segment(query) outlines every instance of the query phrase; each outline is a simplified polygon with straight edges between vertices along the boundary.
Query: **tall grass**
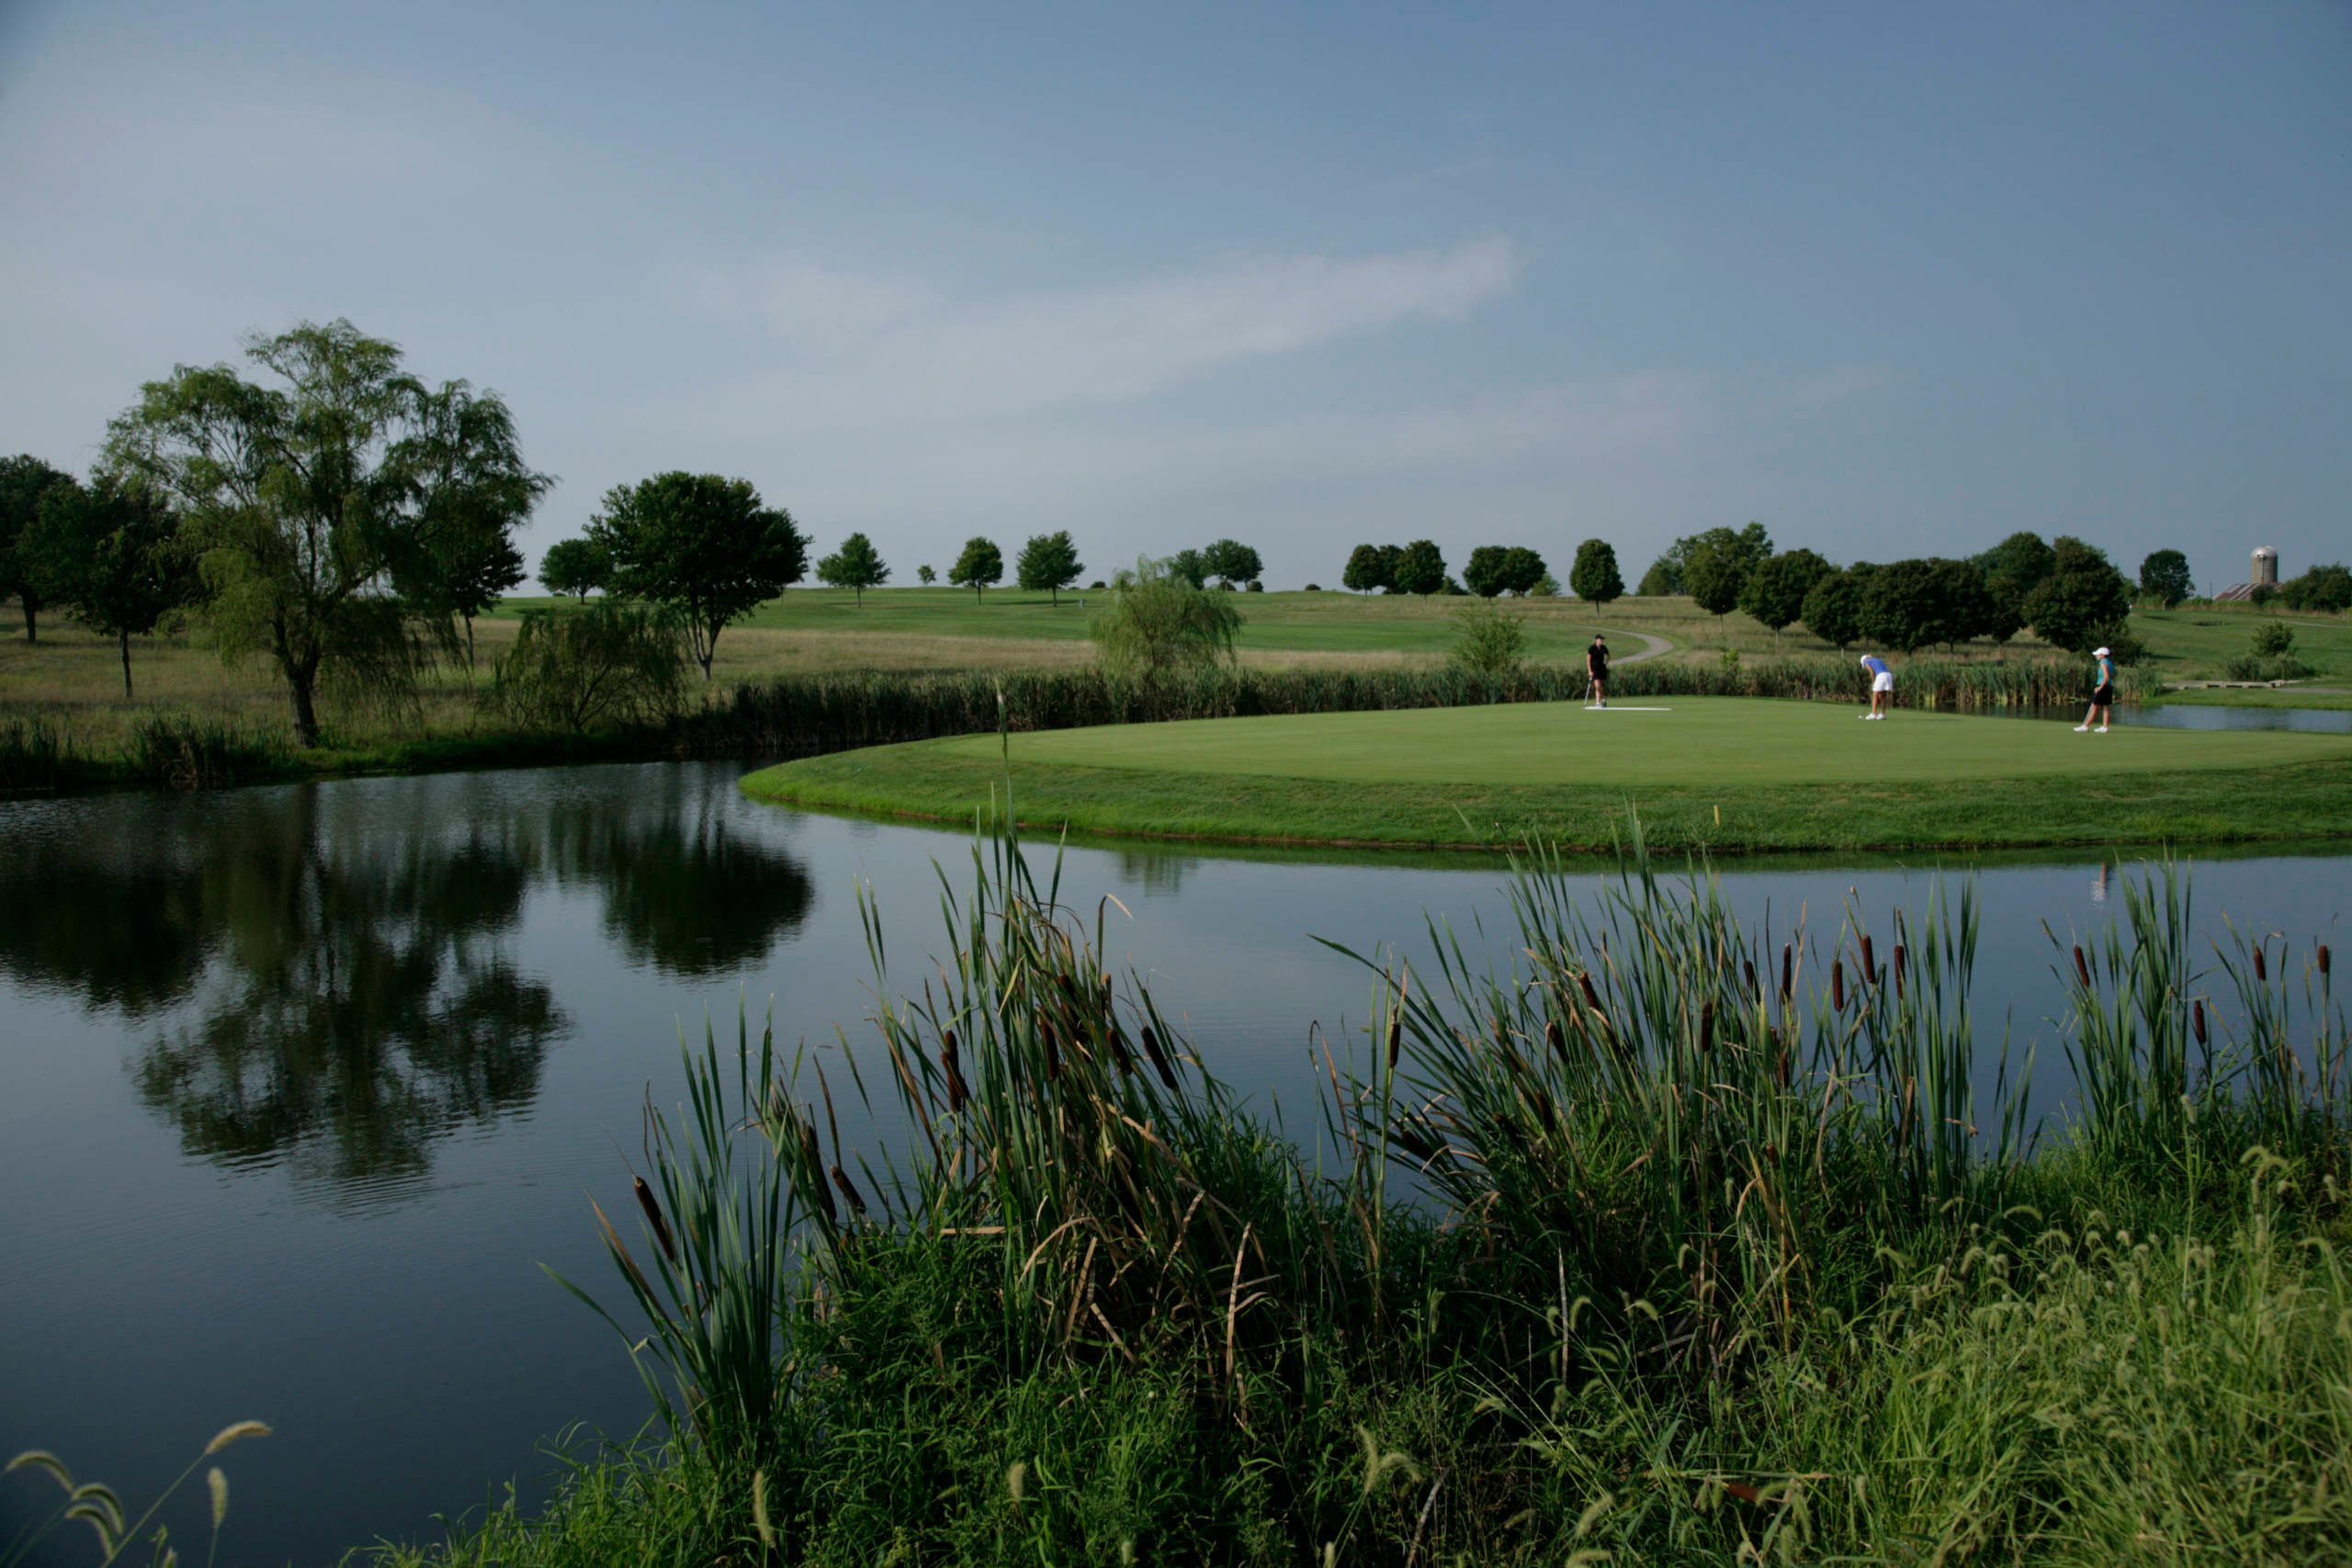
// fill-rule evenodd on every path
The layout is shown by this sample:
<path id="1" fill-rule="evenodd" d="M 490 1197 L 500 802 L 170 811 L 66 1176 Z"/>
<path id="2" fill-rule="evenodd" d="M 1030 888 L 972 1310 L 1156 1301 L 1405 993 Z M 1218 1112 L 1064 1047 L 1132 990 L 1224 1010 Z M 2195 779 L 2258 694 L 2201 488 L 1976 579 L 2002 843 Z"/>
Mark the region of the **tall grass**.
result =
<path id="1" fill-rule="evenodd" d="M 1074 911 L 1006 831 L 977 843 L 967 888 L 942 874 L 943 955 L 900 984 L 870 900 L 860 900 L 876 984 L 877 1052 L 779 1053 L 765 1035 L 690 1062 L 688 1111 L 651 1121 L 635 1241 L 602 1218 L 616 1264 L 668 1374 L 652 1383 L 677 1438 L 665 1458 L 592 1470 L 536 1534 L 497 1520 L 451 1554 L 482 1562 L 665 1560 L 1368 1562 L 1611 1561 L 2321 1561 L 2352 1547 L 2352 1292 L 2330 1247 L 2286 1227 L 2341 1225 L 2346 1027 L 2319 948 L 2291 988 L 2274 938 L 2245 938 L 2195 971 L 2185 873 L 2147 874 L 2112 939 L 2076 958 L 2067 1039 L 2083 1092 L 2046 1146 L 2025 1112 L 2024 1075 L 1983 1077 L 1970 994 L 1980 912 L 1966 883 L 1936 887 L 1921 912 L 1845 910 L 1826 933 L 1742 924 L 1704 874 L 1666 876 L 1635 848 L 1617 883 L 1590 903 L 1540 848 L 1515 868 L 1510 961 L 1486 965 L 1441 925 L 1419 965 L 1389 949 L 1365 955 L 1374 1003 L 1355 1044 L 1322 1047 L 1324 1143 L 1301 1149 L 1248 1111 L 1154 1002 L 1141 970 L 1108 964 L 1111 903 Z M 2227 1022 L 2198 985 L 2243 975 Z M 867 1111 L 904 1131 L 892 1147 L 854 1135 Z"/>

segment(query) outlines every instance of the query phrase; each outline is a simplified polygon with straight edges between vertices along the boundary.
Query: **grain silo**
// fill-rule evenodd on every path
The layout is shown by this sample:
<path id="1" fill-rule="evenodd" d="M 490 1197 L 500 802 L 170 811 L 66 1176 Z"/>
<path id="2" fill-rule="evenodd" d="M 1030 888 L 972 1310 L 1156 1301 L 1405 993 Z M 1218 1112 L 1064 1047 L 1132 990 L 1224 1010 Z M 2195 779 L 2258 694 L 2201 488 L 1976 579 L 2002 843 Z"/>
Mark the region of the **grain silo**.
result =
<path id="1" fill-rule="evenodd" d="M 2256 547 L 2252 554 L 2252 586 L 2277 585 L 2278 581 L 2278 553 L 2274 547 L 2265 546 Z"/>

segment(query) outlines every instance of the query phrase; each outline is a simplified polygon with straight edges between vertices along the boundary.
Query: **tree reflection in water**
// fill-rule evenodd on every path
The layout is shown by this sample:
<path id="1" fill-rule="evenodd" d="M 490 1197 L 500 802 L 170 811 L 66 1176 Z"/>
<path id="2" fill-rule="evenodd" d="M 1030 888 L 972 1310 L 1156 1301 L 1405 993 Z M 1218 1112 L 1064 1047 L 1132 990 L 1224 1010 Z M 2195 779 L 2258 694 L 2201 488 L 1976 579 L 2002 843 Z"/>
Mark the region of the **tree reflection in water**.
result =
<path id="1" fill-rule="evenodd" d="M 811 910 L 813 886 L 794 858 L 727 824 L 736 796 L 725 769 L 659 767 L 304 785 L 193 799 L 127 797 L 43 805 L 30 830 L 0 835 L 0 972 L 26 989 L 56 993 L 155 1029 L 131 1066 L 141 1098 L 175 1125 L 187 1152 L 232 1166 L 284 1163 L 335 1184 L 377 1184 L 424 1170 L 437 1142 L 467 1124 L 489 1124 L 533 1101 L 547 1050 L 571 1028 L 548 985 L 517 968 L 507 950 L 535 885 L 593 887 L 603 898 L 605 932 L 630 961 L 691 978 L 757 965 Z"/>

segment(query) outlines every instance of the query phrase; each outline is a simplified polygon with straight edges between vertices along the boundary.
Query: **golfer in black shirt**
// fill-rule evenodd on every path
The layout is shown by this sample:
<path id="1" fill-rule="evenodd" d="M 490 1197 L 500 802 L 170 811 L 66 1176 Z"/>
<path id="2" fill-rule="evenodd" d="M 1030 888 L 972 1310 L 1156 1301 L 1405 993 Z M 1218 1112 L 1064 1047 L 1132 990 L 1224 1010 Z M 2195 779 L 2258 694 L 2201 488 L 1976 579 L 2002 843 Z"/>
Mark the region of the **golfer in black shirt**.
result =
<path id="1" fill-rule="evenodd" d="M 1590 694 L 1599 707 L 1605 708 L 1609 655 L 1604 637 L 1597 633 L 1588 650 L 1588 671 L 1590 682 Z"/>

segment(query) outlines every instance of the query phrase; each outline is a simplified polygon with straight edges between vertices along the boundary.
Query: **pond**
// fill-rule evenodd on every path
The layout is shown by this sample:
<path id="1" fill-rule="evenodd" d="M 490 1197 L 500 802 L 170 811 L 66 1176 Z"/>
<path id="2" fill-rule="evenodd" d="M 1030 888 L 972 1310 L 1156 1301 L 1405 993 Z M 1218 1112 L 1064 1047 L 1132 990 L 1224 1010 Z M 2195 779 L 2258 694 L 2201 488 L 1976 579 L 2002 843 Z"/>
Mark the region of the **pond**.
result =
<path id="1" fill-rule="evenodd" d="M 0 1254 L 9 1258 L 0 1311 L 0 1446 L 45 1448 L 142 1504 L 222 1425 L 256 1416 L 278 1435 L 231 1451 L 230 1557 L 317 1562 L 379 1537 L 415 1539 L 503 1494 L 546 1495 L 548 1442 L 569 1427 L 626 1438 L 646 1419 L 646 1400 L 616 1336 L 542 1273 L 540 1264 L 615 1299 L 588 1202 L 624 1212 L 645 1098 L 680 1098 L 679 1038 L 772 1011 L 781 1039 L 864 1048 L 873 978 L 854 902 L 861 882 L 878 898 L 896 976 L 919 985 L 924 955 L 943 951 L 939 877 L 967 886 L 970 846 L 956 833 L 791 813 L 742 800 L 736 764 L 617 766 L 335 782 L 190 796 L 125 795 L 0 806 Z M 1311 938 L 1425 955 L 1424 914 L 1501 952 L 1504 867 L 1485 857 L 1356 859 L 1086 847 L 1066 852 L 1064 897 L 1091 912 L 1108 895 L 1113 951 L 1130 955 L 1214 1066 L 1298 1133 L 1316 1125 L 1311 1023 L 1343 1039 L 1372 997 L 1369 974 Z M 2047 1019 L 2063 1006 L 2043 930 L 2091 929 L 2116 913 L 2128 863 L 2087 854 L 1992 859 L 1975 869 L 1985 918 L 1975 987 L 1980 1040 L 2040 1038 L 2035 1103 L 2062 1103 L 2064 1063 Z M 1923 907 L 1935 865 L 1780 859 L 1726 864 L 1723 886 L 1746 914 L 1831 935 L 1849 890 L 1875 922 L 1896 902 Z M 2199 862 L 2196 909 L 2306 938 L 2328 933 L 2344 904 L 2345 862 L 2325 850 Z M 49 1499 L 21 1474 L 0 1485 L 0 1541 Z M 88 1560 L 81 1536 L 60 1538 L 62 1562 Z M 194 1498 L 174 1538 L 202 1534 Z"/>

